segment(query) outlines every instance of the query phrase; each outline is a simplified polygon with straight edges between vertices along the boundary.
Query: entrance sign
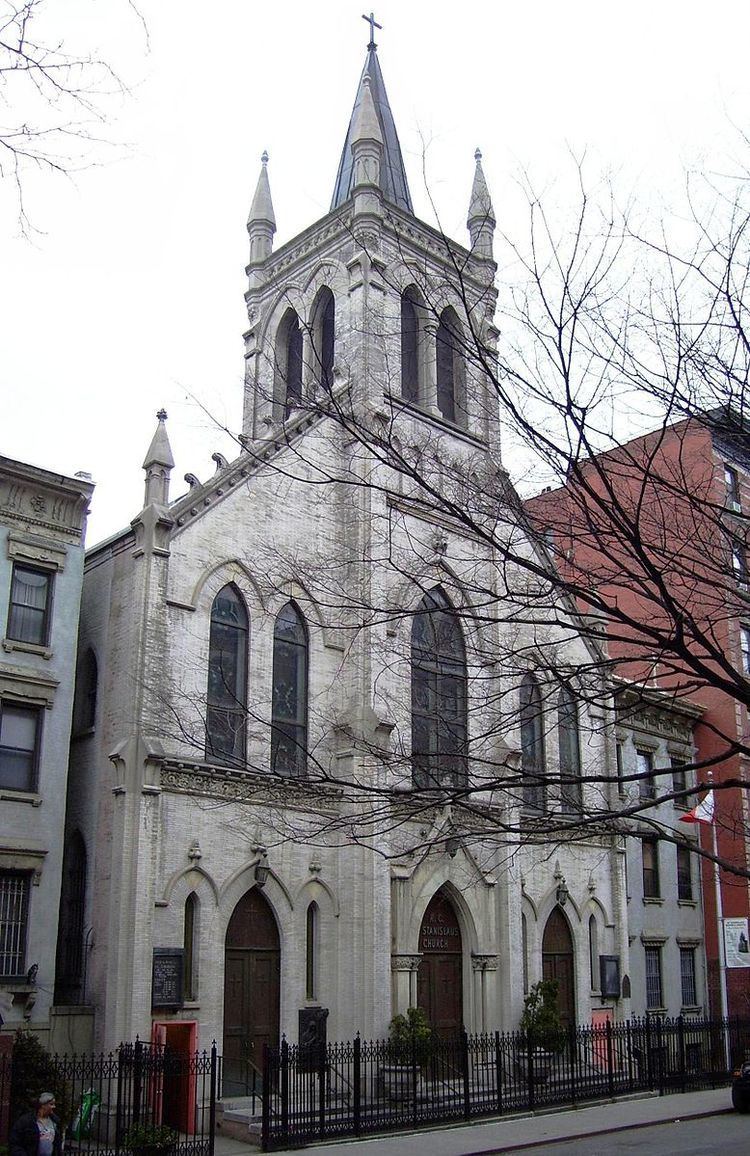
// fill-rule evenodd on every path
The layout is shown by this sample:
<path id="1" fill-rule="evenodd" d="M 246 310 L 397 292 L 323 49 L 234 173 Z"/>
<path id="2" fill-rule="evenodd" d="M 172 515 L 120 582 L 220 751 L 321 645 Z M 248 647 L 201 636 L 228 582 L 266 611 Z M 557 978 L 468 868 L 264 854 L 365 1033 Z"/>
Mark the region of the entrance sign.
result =
<path id="1" fill-rule="evenodd" d="M 184 952 L 183 948 L 155 948 L 153 954 L 152 983 L 152 1008 L 174 1008 L 182 1006 L 183 999 Z"/>

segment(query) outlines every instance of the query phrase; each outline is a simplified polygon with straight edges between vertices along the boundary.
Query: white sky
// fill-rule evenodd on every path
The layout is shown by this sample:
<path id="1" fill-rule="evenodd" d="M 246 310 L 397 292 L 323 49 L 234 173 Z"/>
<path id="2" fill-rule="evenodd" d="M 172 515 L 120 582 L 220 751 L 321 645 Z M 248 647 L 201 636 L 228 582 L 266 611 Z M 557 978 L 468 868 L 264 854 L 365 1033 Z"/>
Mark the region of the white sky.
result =
<path id="1" fill-rule="evenodd" d="M 70 52 L 95 50 L 110 60 L 131 89 L 129 97 L 113 100 L 109 135 L 125 148 L 96 150 L 98 164 L 69 181 L 33 173 L 27 185 L 28 210 L 42 232 L 31 240 L 18 237 L 10 190 L 0 188 L 0 453 L 57 471 L 88 470 L 97 484 L 88 536 L 89 545 L 125 525 L 139 511 L 143 489 L 142 461 L 161 405 L 169 411 L 168 429 L 176 460 L 172 496 L 183 492 L 182 475 L 189 470 L 205 480 L 213 471 L 213 450 L 235 455 L 189 395 L 234 430 L 240 426 L 247 214 L 264 147 L 270 155 L 269 171 L 280 245 L 327 211 L 368 37 L 363 0 L 198 3 L 194 0 L 138 0 L 149 38 L 126 0 L 50 0 L 48 17 Z M 594 171 L 610 168 L 623 195 L 633 188 L 652 205 L 675 200 L 684 166 L 726 167 L 728 153 L 738 154 L 735 125 L 748 128 L 750 5 L 744 0 L 632 0 L 627 4 L 542 0 L 455 3 L 382 0 L 377 7 L 379 56 L 403 149 L 416 213 L 433 221 L 422 177 L 423 144 L 430 188 L 446 231 L 463 242 L 475 147 L 480 145 L 500 227 L 516 233 L 524 229 L 515 179 L 523 166 L 543 185 L 567 166 L 567 148 L 588 153 Z"/>

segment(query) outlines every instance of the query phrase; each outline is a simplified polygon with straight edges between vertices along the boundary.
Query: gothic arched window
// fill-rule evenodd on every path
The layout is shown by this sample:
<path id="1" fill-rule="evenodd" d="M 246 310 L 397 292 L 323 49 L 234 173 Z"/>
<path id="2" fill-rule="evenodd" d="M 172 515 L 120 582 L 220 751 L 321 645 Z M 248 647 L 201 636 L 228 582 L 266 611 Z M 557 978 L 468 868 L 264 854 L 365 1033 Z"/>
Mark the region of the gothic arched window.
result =
<path id="1" fill-rule="evenodd" d="M 539 811 L 544 810 L 546 803 L 546 790 L 542 701 L 538 683 L 534 675 L 529 673 L 522 680 L 520 694 L 521 767 L 522 773 L 522 800 L 524 808 Z"/>
<path id="2" fill-rule="evenodd" d="M 330 288 L 323 287 L 318 294 L 313 310 L 312 339 L 313 369 L 316 382 L 325 390 L 330 390 L 333 385 L 333 375 L 335 340 L 335 301 Z"/>
<path id="3" fill-rule="evenodd" d="M 303 365 L 303 337 L 298 315 L 295 310 L 290 308 L 285 313 L 278 331 L 276 347 L 276 362 L 278 383 L 276 395 L 281 417 L 286 418 L 301 401 L 302 397 Z"/>
<path id="4" fill-rule="evenodd" d="M 305 984 L 307 1000 L 315 1000 L 319 997 L 317 991 L 318 985 L 318 933 L 319 911 L 318 906 L 313 900 L 307 908 L 306 917 L 306 979 Z"/>
<path id="5" fill-rule="evenodd" d="M 442 591 L 437 587 L 423 597 L 413 618 L 411 637 L 412 761 L 414 783 L 418 787 L 439 787 L 460 788 L 467 783 L 467 676 L 465 651 L 461 627 L 455 614 Z"/>
<path id="6" fill-rule="evenodd" d="M 271 768 L 276 773 L 289 776 L 305 775 L 307 742 L 307 711 L 308 637 L 303 617 L 293 602 L 288 602 L 279 613 L 274 627 L 271 758 Z"/>
<path id="7" fill-rule="evenodd" d="M 66 844 L 63 859 L 57 953 L 55 992 L 55 1003 L 75 1005 L 82 1002 L 83 991 L 84 936 L 86 887 L 87 879 L 87 858 L 84 840 L 79 831 L 73 831 Z"/>
<path id="8" fill-rule="evenodd" d="M 457 316 L 452 308 L 447 308 L 441 313 L 436 338 L 437 382 L 437 403 L 439 411 L 446 420 L 464 426 L 466 421 L 465 402 L 465 377 L 460 335 L 461 331 Z"/>
<path id="9" fill-rule="evenodd" d="M 221 763 L 244 763 L 245 754 L 247 675 L 248 617 L 241 595 L 233 584 L 228 584 L 221 589 L 214 600 L 211 612 L 206 727 L 206 758 Z"/>
<path id="10" fill-rule="evenodd" d="M 558 723 L 559 757 L 561 780 L 561 802 L 563 811 L 578 815 L 582 815 L 583 807 L 578 710 L 575 698 L 569 688 L 561 687 L 558 703 Z"/>
<path id="11" fill-rule="evenodd" d="M 592 990 L 598 990 L 600 987 L 599 962 L 598 931 L 598 927 L 596 917 L 592 914 L 589 919 L 588 925 L 589 943 L 590 981 Z"/>
<path id="12" fill-rule="evenodd" d="M 195 892 L 191 892 L 185 901 L 183 931 L 183 998 L 187 1001 L 195 1000 L 197 988 L 195 980 L 196 942 L 198 907 L 198 898 Z"/>
<path id="13" fill-rule="evenodd" d="M 421 375 L 419 302 L 413 289 L 408 289 L 401 295 L 401 395 L 405 400 L 416 402 L 420 400 L 420 379 Z"/>

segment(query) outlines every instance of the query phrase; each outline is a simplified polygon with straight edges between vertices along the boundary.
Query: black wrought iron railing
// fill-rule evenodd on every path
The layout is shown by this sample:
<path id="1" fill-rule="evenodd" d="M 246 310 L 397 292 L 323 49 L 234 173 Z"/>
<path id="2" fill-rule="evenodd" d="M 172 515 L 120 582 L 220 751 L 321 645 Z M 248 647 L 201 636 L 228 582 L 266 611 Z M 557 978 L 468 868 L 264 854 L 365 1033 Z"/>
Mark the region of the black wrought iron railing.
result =
<path id="1" fill-rule="evenodd" d="M 109 1053 L 50 1056 L 47 1076 L 57 1097 L 66 1136 L 66 1149 L 87 1156 L 137 1156 L 145 1150 L 167 1152 L 172 1156 L 213 1156 L 217 1097 L 218 1059 L 216 1045 L 204 1052 L 180 1052 L 161 1045 L 136 1041 Z M 27 1089 L 18 1086 L 12 1054 L 0 1057 L 0 1104 L 7 1092 L 6 1129 L 22 1109 Z"/>
<path id="2" fill-rule="evenodd" d="M 750 1020 L 669 1019 L 650 1017 L 623 1022 L 570 1028 L 550 1046 L 524 1032 L 471 1035 L 395 1047 L 390 1041 L 353 1041 L 306 1049 L 282 1041 L 281 1048 L 265 1050 L 262 1097 L 262 1142 L 264 1151 L 325 1139 L 412 1128 L 430 1124 L 607 1098 L 643 1090 L 666 1092 L 720 1086 L 750 1049 Z"/>

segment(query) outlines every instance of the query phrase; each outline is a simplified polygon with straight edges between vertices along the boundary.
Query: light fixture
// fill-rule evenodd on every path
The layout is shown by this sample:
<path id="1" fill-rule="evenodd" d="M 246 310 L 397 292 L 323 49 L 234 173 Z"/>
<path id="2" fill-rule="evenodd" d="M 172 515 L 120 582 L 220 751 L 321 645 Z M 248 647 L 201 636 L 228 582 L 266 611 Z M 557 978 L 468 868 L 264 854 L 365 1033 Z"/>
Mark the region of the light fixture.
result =
<path id="1" fill-rule="evenodd" d="M 561 907 L 565 906 L 570 893 L 565 880 L 565 876 L 560 875 L 556 890 L 556 902 Z"/>
<path id="2" fill-rule="evenodd" d="M 265 850 L 263 850 L 255 864 L 254 875 L 256 885 L 260 888 L 264 887 L 268 879 L 270 873 L 270 869 Z"/>

